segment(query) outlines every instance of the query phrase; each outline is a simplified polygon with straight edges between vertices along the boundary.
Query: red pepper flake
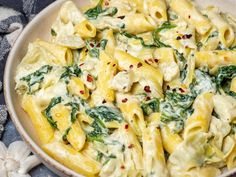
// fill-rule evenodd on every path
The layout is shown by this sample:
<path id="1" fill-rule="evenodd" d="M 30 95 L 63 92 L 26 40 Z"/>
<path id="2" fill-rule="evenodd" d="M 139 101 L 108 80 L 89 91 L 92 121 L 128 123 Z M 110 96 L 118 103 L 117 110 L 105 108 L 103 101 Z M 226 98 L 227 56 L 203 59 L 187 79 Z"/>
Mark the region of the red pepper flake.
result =
<path id="1" fill-rule="evenodd" d="M 148 95 L 146 98 L 146 101 L 152 100 L 151 99 Z"/>
<path id="2" fill-rule="evenodd" d="M 126 103 L 128 100 L 129 99 L 126 98 L 122 99 L 122 103 Z"/>
<path id="3" fill-rule="evenodd" d="M 190 20 L 191 16 L 191 15 L 189 15 L 188 17 Z"/>
<path id="4" fill-rule="evenodd" d="M 129 127 L 129 125 L 127 124 L 125 124 L 125 129 L 128 129 Z"/>
<path id="5" fill-rule="evenodd" d="M 124 14 L 123 16 L 119 16 L 116 18 L 123 19 L 125 18 Z"/>
<path id="6" fill-rule="evenodd" d="M 184 89 L 180 88 L 179 87 L 179 91 L 182 93 L 186 92 L 185 91 Z"/>
<path id="7" fill-rule="evenodd" d="M 107 65 L 108 65 L 112 62 L 108 62 Z"/>
<path id="8" fill-rule="evenodd" d="M 95 46 L 99 48 L 100 47 L 100 43 L 99 43 Z"/>
<path id="9" fill-rule="evenodd" d="M 80 90 L 80 94 L 84 94 L 85 93 L 84 90 Z"/>
<path id="10" fill-rule="evenodd" d="M 153 63 L 153 59 L 149 58 L 151 59 L 148 59 L 149 62 Z"/>
<path id="11" fill-rule="evenodd" d="M 84 65 L 84 63 L 82 63 L 79 65 L 80 67 Z"/>
<path id="12" fill-rule="evenodd" d="M 179 36 L 177 36 L 176 40 L 181 40 L 181 37 Z"/>
<path id="13" fill-rule="evenodd" d="M 133 65 L 130 65 L 129 68 L 132 69 L 133 67 Z"/>
<path id="14" fill-rule="evenodd" d="M 93 82 L 93 78 L 89 73 L 87 76 L 87 81 L 89 82 Z"/>
<path id="15" fill-rule="evenodd" d="M 146 64 L 148 64 L 150 63 L 146 60 L 144 60 Z"/>
<path id="16" fill-rule="evenodd" d="M 192 36 L 192 34 L 186 34 L 182 36 L 182 39 L 190 39 Z"/>
<path id="17" fill-rule="evenodd" d="M 102 102 L 104 105 L 106 102 L 105 98 Z"/>
<path id="18" fill-rule="evenodd" d="M 145 92 L 150 93 L 151 93 L 150 86 L 145 86 L 144 89 Z"/>
<path id="19" fill-rule="evenodd" d="M 113 67 L 117 66 L 115 65 L 117 64 L 113 64 Z"/>
<path id="20" fill-rule="evenodd" d="M 137 65 L 137 69 L 138 68 L 142 67 L 142 63 L 140 61 Z"/>
<path id="21" fill-rule="evenodd" d="M 123 165 L 120 166 L 121 169 L 125 169 L 125 166 Z"/>
<path id="22" fill-rule="evenodd" d="M 134 144 L 131 144 L 127 147 L 130 149 L 132 149 L 134 146 Z"/>
<path id="23" fill-rule="evenodd" d="M 105 6 L 108 6 L 109 4 L 109 2 L 105 1 Z"/>
<path id="24" fill-rule="evenodd" d="M 158 59 L 154 59 L 154 60 L 157 64 L 159 61 Z"/>
<path id="25" fill-rule="evenodd" d="M 91 42 L 90 45 L 93 49 L 94 45 L 93 42 L 92 44 Z"/>

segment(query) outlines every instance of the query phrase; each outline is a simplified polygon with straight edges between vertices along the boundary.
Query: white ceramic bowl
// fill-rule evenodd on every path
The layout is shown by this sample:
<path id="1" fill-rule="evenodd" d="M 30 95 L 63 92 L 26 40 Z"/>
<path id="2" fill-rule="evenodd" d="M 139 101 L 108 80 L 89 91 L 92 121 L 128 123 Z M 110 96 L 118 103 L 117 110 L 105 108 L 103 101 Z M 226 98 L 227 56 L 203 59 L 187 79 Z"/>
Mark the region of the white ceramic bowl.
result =
<path id="1" fill-rule="evenodd" d="M 44 39 L 48 39 L 49 37 L 52 22 L 56 19 L 57 14 L 64 0 L 58 0 L 53 3 L 36 16 L 25 28 L 17 40 L 12 49 L 8 57 L 5 69 L 4 80 L 4 92 L 5 98 L 9 113 L 17 129 L 25 141 L 31 148 L 33 152 L 39 156 L 43 163 L 53 171 L 62 177 L 73 176 L 78 177 L 82 176 L 61 164 L 52 158 L 48 155 L 40 148 L 38 139 L 36 133 L 30 120 L 26 113 L 22 110 L 19 98 L 14 90 L 15 86 L 14 77 L 17 65 L 18 65 L 25 54 L 26 53 L 28 44 L 38 38 Z M 236 0 L 195 0 L 200 6 L 215 5 L 219 7 L 222 11 L 230 13 L 236 17 Z M 88 0 L 74 0 L 78 7 L 80 7 L 88 3 Z M 221 176 L 227 176 L 231 174 L 236 173 L 236 169 L 234 169 L 225 173 Z"/>

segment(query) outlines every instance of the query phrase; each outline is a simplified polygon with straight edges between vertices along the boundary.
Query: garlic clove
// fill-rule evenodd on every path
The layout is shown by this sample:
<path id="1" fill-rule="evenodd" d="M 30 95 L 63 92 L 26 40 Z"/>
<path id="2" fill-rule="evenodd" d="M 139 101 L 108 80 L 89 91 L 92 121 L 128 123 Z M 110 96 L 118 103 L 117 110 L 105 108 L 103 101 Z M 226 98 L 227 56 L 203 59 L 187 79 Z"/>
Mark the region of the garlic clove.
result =
<path id="1" fill-rule="evenodd" d="M 21 161 L 26 159 L 31 152 L 27 145 L 22 141 L 16 141 L 12 143 L 11 143 L 8 148 L 7 152 L 7 156 L 8 158 L 12 158 L 16 160 L 17 161 Z"/>
<path id="2" fill-rule="evenodd" d="M 25 174 L 33 168 L 41 163 L 37 156 L 36 155 L 32 155 L 28 157 L 23 161 L 21 161 L 20 169 L 17 171 L 21 174 Z"/>
<path id="3" fill-rule="evenodd" d="M 5 159 L 7 153 L 7 149 L 4 143 L 0 141 L 0 159 Z"/>
<path id="4" fill-rule="evenodd" d="M 8 177 L 32 177 L 28 174 L 21 174 L 14 172 L 10 172 L 8 175 Z"/>
<path id="5" fill-rule="evenodd" d="M 20 167 L 20 163 L 13 159 L 7 158 L 4 162 L 5 167 L 7 170 L 8 171 L 17 171 Z"/>

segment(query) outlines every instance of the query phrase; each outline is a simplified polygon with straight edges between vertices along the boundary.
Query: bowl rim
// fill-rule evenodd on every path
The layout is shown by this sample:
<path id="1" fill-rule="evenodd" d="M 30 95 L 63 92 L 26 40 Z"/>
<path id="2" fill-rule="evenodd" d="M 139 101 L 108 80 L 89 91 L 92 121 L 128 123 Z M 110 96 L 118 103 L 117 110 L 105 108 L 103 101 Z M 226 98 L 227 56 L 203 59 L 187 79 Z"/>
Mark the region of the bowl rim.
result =
<path id="1" fill-rule="evenodd" d="M 6 62 L 4 71 L 3 84 L 3 89 L 5 101 L 8 111 L 9 115 L 15 126 L 17 130 L 22 138 L 34 153 L 39 157 L 43 164 L 49 168 L 53 171 L 58 174 L 58 172 L 65 175 L 70 176 L 81 177 L 83 176 L 79 174 L 65 166 L 61 163 L 57 161 L 50 156 L 38 145 L 35 142 L 29 135 L 23 127 L 22 124 L 18 118 L 18 114 L 17 116 L 11 97 L 10 86 L 10 79 L 9 81 L 11 70 L 11 65 L 14 61 L 14 56 L 16 51 L 19 46 L 23 41 L 25 37 L 30 31 L 31 27 L 35 25 L 38 20 L 56 7 L 61 5 L 62 3 L 66 1 L 67 0 L 57 0 L 49 5 L 40 12 L 26 25 L 21 33 L 18 37 L 13 45 L 11 50 L 8 55 Z"/>
<path id="2" fill-rule="evenodd" d="M 14 43 L 7 57 L 4 72 L 3 83 L 3 87 L 4 97 L 8 112 L 11 119 L 18 132 L 22 138 L 34 153 L 35 154 L 40 158 L 43 164 L 56 173 L 60 172 L 59 173 L 67 175 L 73 177 L 83 177 L 82 175 L 65 166 L 61 163 L 54 159 L 49 155 L 38 145 L 35 142 L 28 134 L 22 125 L 15 110 L 11 99 L 10 84 L 9 78 L 11 70 L 11 65 L 14 60 L 14 55 L 19 44 L 22 43 L 25 36 L 30 30 L 33 25 L 43 16 L 49 12 L 54 8 L 61 5 L 62 3 L 68 1 L 66 0 L 57 0 L 46 7 L 41 11 L 25 26 L 23 30 Z M 224 173 L 219 176 L 220 177 L 226 177 L 231 175 L 236 174 L 236 167 Z"/>

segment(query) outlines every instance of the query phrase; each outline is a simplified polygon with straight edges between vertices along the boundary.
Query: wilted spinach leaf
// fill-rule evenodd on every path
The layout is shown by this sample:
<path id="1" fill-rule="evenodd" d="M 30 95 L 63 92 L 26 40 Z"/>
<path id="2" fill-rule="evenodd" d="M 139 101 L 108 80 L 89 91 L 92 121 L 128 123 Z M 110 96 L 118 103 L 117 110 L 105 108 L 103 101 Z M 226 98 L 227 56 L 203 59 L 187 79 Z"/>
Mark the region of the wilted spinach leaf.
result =
<path id="1" fill-rule="evenodd" d="M 236 98 L 236 93 L 232 91 L 230 91 L 230 87 L 232 79 L 235 77 L 236 77 L 236 66 L 232 65 L 228 65 L 230 66 L 223 66 L 218 69 L 216 76 L 216 82 L 218 91 L 222 91 L 231 96 L 235 98 Z"/>
<path id="2" fill-rule="evenodd" d="M 44 79 L 45 75 L 51 71 L 53 67 L 48 65 L 45 65 L 43 66 L 39 69 L 35 71 L 35 72 L 24 77 L 19 80 L 21 80 L 27 82 L 28 87 L 29 89 L 29 93 L 32 93 L 32 86 L 33 86 L 38 83 L 41 83 Z"/>
<path id="3" fill-rule="evenodd" d="M 79 68 L 77 64 L 76 64 L 72 66 L 69 66 L 65 67 L 65 71 L 63 73 L 60 78 L 61 79 L 66 80 L 64 81 L 69 82 L 70 77 L 72 76 L 79 77 L 82 73 L 81 69 Z"/>
<path id="4" fill-rule="evenodd" d="M 149 116 L 151 113 L 158 112 L 159 110 L 159 104 L 160 104 L 158 99 L 156 98 L 153 99 L 145 102 L 143 102 L 141 103 L 141 107 L 145 116 Z"/>
<path id="5" fill-rule="evenodd" d="M 166 22 L 162 24 L 162 26 L 153 31 L 152 36 L 153 36 L 154 44 L 157 45 L 155 46 L 159 48 L 162 47 L 170 47 L 170 46 L 165 44 L 161 41 L 160 40 L 159 34 L 161 31 L 171 29 L 176 27 L 176 25 L 174 25 L 168 22 Z"/>
<path id="6" fill-rule="evenodd" d="M 90 9 L 85 12 L 85 15 L 88 19 L 93 20 L 97 19 L 99 15 L 100 16 L 113 16 L 117 13 L 118 9 L 115 7 L 111 7 L 103 9 L 102 8 L 102 0 L 100 0 L 98 4 L 93 8 Z"/>
<path id="7" fill-rule="evenodd" d="M 191 83 L 190 88 L 191 93 L 196 97 L 198 95 L 204 92 L 211 92 L 215 93 L 216 91 L 216 87 L 215 78 L 212 76 L 206 71 L 200 70 L 201 69 L 196 69 L 195 72 L 195 78 L 193 82 Z"/>
<path id="8" fill-rule="evenodd" d="M 60 103 L 61 103 L 62 99 L 61 97 L 53 97 L 48 106 L 43 112 L 43 114 L 47 119 L 50 124 L 53 128 L 57 128 L 57 124 L 56 121 L 54 121 L 51 115 L 51 109 L 56 105 Z"/>
<path id="9" fill-rule="evenodd" d="M 120 112 L 117 110 L 113 108 L 105 106 L 99 106 L 97 107 L 86 109 L 86 114 L 87 114 L 91 117 L 95 119 L 96 118 L 97 118 L 105 122 L 115 121 L 120 122 L 124 121 L 123 120 L 123 118 Z"/>

